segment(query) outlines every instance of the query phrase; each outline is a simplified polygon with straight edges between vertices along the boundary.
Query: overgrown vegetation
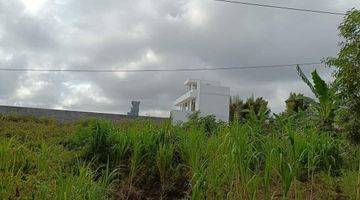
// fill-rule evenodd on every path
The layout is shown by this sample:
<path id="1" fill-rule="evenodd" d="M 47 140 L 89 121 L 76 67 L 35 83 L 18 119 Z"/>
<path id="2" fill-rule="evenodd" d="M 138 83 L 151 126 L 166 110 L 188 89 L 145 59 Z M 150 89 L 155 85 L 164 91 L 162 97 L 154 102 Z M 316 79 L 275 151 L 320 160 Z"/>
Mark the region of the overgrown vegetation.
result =
<path id="1" fill-rule="evenodd" d="M 303 100 L 309 102 L 310 106 L 313 110 L 313 114 L 319 128 L 325 131 L 332 131 L 334 127 L 335 116 L 335 112 L 338 108 L 335 102 L 334 97 L 334 93 L 331 91 L 329 86 L 325 82 L 318 74 L 316 70 L 311 73 L 313 81 L 313 85 L 306 77 L 299 66 L 297 66 L 297 70 L 300 76 L 303 80 L 309 87 L 316 97 L 317 101 L 310 98 L 303 97 Z"/>
<path id="2" fill-rule="evenodd" d="M 104 173 L 106 168 L 93 169 L 90 162 L 83 161 L 77 156 L 77 152 L 68 150 L 62 145 L 63 137 L 69 136 L 73 132 L 74 128 L 69 125 L 57 125 L 54 121 L 34 118 L 32 117 L 20 117 L 13 115 L 11 116 L 0 116 L 0 199 L 107 199 L 107 192 L 109 189 L 111 177 L 111 173 Z M 100 173 L 104 174 L 100 177 L 96 174 Z"/>
<path id="3" fill-rule="evenodd" d="M 0 116 L 0 199 L 201 199 L 360 199 L 360 159 L 359 132 L 360 109 L 359 105 L 359 58 L 360 12 L 352 9 L 339 29 L 344 40 L 338 59 L 329 59 L 327 63 L 337 67 L 334 84 L 326 84 L 314 70 L 311 82 L 298 67 L 299 75 L 308 85 L 317 98 L 313 100 L 300 94 L 290 94 L 285 112 L 272 116 L 265 100 L 261 98 L 250 98 L 245 103 L 237 97 L 232 99 L 230 110 L 231 122 L 228 124 L 216 121 L 213 116 L 201 117 L 197 114 L 193 115 L 189 122 L 174 127 L 168 120 L 160 124 L 148 121 L 136 121 L 117 123 L 94 119 L 68 124 L 59 124 L 49 119 L 40 119 L 32 117 Z"/>
<path id="4" fill-rule="evenodd" d="M 340 50 L 336 58 L 328 58 L 326 62 L 328 66 L 335 66 L 336 70 L 334 74 L 335 80 L 333 84 L 336 98 L 341 106 L 341 121 L 340 125 L 344 130 L 353 143 L 360 144 L 360 72 L 360 10 L 353 9 L 347 13 L 347 15 L 342 23 L 339 27 L 340 35 L 343 40 L 340 44 Z"/>
<path id="5" fill-rule="evenodd" d="M 307 198 L 314 199 L 323 199 L 347 197 L 355 199 L 359 198 L 357 185 L 348 185 L 347 183 L 360 184 L 359 166 L 360 152 L 344 138 L 333 138 L 329 133 L 319 131 L 314 123 L 305 117 L 300 117 L 303 123 L 295 126 L 294 119 L 284 116 L 277 116 L 264 133 L 262 124 L 251 121 L 240 123 L 237 119 L 231 124 L 216 123 L 211 134 L 207 134 L 205 124 L 195 126 L 191 121 L 183 126 L 173 126 L 167 122 L 161 124 L 139 121 L 116 124 L 100 120 L 90 120 L 69 125 L 59 125 L 54 122 L 23 120 L 19 117 L 3 118 L 0 122 L 0 189 L 0 199 L 30 198 L 43 199 L 140 199 L 146 198 L 159 199 L 178 199 L 182 198 L 201 199 L 280 199 L 284 198 L 297 199 Z"/>

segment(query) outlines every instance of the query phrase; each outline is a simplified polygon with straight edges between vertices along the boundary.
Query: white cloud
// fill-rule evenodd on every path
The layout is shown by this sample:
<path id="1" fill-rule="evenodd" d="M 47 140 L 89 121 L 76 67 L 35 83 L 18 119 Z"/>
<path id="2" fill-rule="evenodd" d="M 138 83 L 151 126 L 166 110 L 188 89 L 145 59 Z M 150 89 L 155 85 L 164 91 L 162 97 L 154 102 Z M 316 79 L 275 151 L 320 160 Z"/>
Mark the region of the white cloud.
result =
<path id="1" fill-rule="evenodd" d="M 189 20 L 192 25 L 197 26 L 202 26 L 206 25 L 207 21 L 207 16 L 206 11 L 202 8 L 206 5 L 202 5 L 200 2 L 200 1 L 195 0 L 193 1 L 189 1 L 186 5 L 186 11 L 185 18 Z"/>
<path id="2" fill-rule="evenodd" d="M 111 100 L 105 97 L 104 96 L 99 88 L 90 83 L 82 83 L 64 82 L 63 84 L 67 90 L 67 91 L 62 93 L 61 98 L 62 96 L 62 100 L 60 104 L 55 107 L 60 108 L 68 108 L 75 105 L 80 104 L 85 101 L 88 100 L 92 101 L 96 103 L 105 104 L 110 104 Z"/>
<path id="3" fill-rule="evenodd" d="M 23 80 L 22 84 L 18 86 L 18 88 L 15 92 L 15 96 L 14 98 L 18 100 L 27 100 L 25 99 L 30 98 L 35 95 L 36 95 L 36 93 L 43 89 L 48 83 L 47 81 L 43 80 L 41 80 L 41 77 L 36 75 L 37 74 L 29 73 L 28 73 L 20 78 Z"/>
<path id="4" fill-rule="evenodd" d="M 42 9 L 47 0 L 21 0 L 25 6 L 27 12 L 32 13 L 30 14 L 35 14 L 41 9 Z"/>

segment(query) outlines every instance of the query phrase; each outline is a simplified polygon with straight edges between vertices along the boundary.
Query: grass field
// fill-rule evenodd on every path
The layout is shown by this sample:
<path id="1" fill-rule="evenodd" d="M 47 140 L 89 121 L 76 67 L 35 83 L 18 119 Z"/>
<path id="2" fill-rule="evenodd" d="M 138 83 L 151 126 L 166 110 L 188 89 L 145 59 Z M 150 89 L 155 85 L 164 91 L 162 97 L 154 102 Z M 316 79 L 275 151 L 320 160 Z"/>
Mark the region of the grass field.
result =
<path id="1" fill-rule="evenodd" d="M 291 118 L 277 117 L 270 123 L 251 120 L 245 123 L 219 124 L 211 128 L 189 124 L 185 126 L 173 126 L 168 122 L 159 124 L 143 121 L 126 122 L 115 124 L 107 121 L 95 120 L 87 120 L 70 124 L 58 124 L 53 121 L 29 117 L 1 116 L 0 121 L 0 199 L 179 199 L 360 199 L 360 147 L 350 145 L 346 139 L 332 134 L 318 131 L 312 123 L 300 116 Z"/>

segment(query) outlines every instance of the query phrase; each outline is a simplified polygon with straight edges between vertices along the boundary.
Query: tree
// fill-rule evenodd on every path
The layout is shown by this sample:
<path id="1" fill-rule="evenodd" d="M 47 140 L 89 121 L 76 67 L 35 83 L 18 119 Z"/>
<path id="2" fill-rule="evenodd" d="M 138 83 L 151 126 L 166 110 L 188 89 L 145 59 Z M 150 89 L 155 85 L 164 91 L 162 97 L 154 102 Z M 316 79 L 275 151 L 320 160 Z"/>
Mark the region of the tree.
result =
<path id="1" fill-rule="evenodd" d="M 325 83 L 325 81 L 321 79 L 316 70 L 315 70 L 311 73 L 313 81 L 313 85 L 311 82 L 304 74 L 299 66 L 297 66 L 297 70 L 299 75 L 312 91 L 316 97 L 318 101 L 315 101 L 309 98 L 310 105 L 316 110 L 316 114 L 319 128 L 322 130 L 328 131 L 333 130 L 333 125 L 335 117 L 335 111 L 337 108 L 336 104 L 334 100 L 332 91 L 331 91 L 329 86 Z"/>
<path id="2" fill-rule="evenodd" d="M 243 108 L 244 104 L 243 100 L 238 96 L 235 96 L 230 98 L 229 116 L 229 121 L 233 121 L 235 116 L 235 112 L 238 116 L 239 114 L 238 112 Z"/>
<path id="3" fill-rule="evenodd" d="M 335 67 L 336 69 L 334 75 L 335 78 L 334 83 L 334 88 L 337 99 L 341 107 L 345 114 L 341 124 L 351 140 L 355 143 L 360 144 L 360 10 L 352 9 L 348 13 L 339 27 L 340 35 L 343 41 L 339 43 L 340 50 L 336 58 L 328 58 L 325 63 L 330 67 Z"/>
<path id="4" fill-rule="evenodd" d="M 289 98 L 285 101 L 286 105 L 286 109 L 285 113 L 288 114 L 298 113 L 298 112 L 307 110 L 309 107 L 310 102 L 309 97 L 307 97 L 302 94 L 290 93 L 290 94 Z"/>
<path id="5" fill-rule="evenodd" d="M 254 117 L 254 115 L 258 118 L 262 117 L 269 118 L 270 113 L 270 109 L 268 107 L 268 102 L 261 97 L 256 98 L 252 97 L 248 98 L 245 103 L 238 97 L 233 97 L 231 98 L 230 107 L 230 121 L 232 121 L 235 119 L 235 115 L 240 121 L 245 121 L 249 119 L 251 113 Z M 252 111 L 254 112 L 249 112 Z"/>

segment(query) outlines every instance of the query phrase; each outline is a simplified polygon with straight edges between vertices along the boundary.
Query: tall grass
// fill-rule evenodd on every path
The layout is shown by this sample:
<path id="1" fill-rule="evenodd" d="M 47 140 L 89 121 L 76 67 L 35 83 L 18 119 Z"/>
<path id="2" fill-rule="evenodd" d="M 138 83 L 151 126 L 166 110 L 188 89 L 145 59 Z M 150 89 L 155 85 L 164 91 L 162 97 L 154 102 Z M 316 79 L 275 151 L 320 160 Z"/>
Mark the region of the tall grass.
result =
<path id="1" fill-rule="evenodd" d="M 253 115 L 248 122 L 240 123 L 236 121 L 230 125 L 208 126 L 193 124 L 186 126 L 173 126 L 169 123 L 157 124 L 146 121 L 138 121 L 116 124 L 101 120 L 90 120 L 67 126 L 46 123 L 41 121 L 31 124 L 31 121 L 12 120 L 0 121 L 5 125 L 0 136 L 0 199 L 26 198 L 45 199 L 106 199 L 110 198 L 127 199 L 149 198 L 156 199 L 301 199 L 316 199 L 332 196 L 327 194 L 336 184 L 338 195 L 354 199 L 359 198 L 360 170 L 359 163 L 349 163 L 360 157 L 342 146 L 347 145 L 342 138 L 335 138 L 330 134 L 321 132 L 310 122 L 302 123 L 295 119 L 278 117 L 270 124 L 260 116 Z M 325 175 L 333 184 L 327 184 L 320 177 Z M 11 130 L 10 136 L 3 131 Z M 207 130 L 212 126 L 214 130 Z M 44 134 L 55 132 L 51 135 Z"/>
<path id="2" fill-rule="evenodd" d="M 27 165 L 26 153 L 21 145 L 17 146 L 15 143 L 13 138 L 8 140 L 0 139 L 0 170 L 1 174 L 0 179 L 0 199 L 10 199 L 15 197 L 18 190 L 18 183 L 21 182 L 22 175 Z"/>
<path id="3" fill-rule="evenodd" d="M 105 174 L 108 175 L 103 177 L 97 182 L 94 181 L 95 174 L 87 165 L 82 165 L 77 167 L 76 172 L 68 173 L 70 172 L 60 173 L 56 173 L 55 190 L 53 196 L 57 199 L 61 200 L 86 199 L 92 200 L 103 199 L 107 199 L 107 193 L 108 189 L 109 181 L 111 174 Z"/>
<path id="4" fill-rule="evenodd" d="M 51 122 L 38 120 L 34 122 L 27 118 L 25 120 L 12 117 L 1 122 L 0 149 L 0 199 L 106 199 L 110 183 L 103 181 L 106 174 L 100 178 L 96 178 L 97 172 L 86 165 L 82 166 L 78 165 L 74 161 L 79 159 L 76 151 L 69 151 L 61 145 L 62 142 L 60 136 L 67 137 L 66 130 L 72 131 L 70 127 L 57 125 Z"/>
<path id="5" fill-rule="evenodd" d="M 156 164 L 158 169 L 160 182 L 161 184 L 162 194 L 164 194 L 168 187 L 171 187 L 171 175 L 174 171 L 172 164 L 173 160 L 174 152 L 174 148 L 173 144 L 160 144 L 157 151 L 156 160 Z"/>

